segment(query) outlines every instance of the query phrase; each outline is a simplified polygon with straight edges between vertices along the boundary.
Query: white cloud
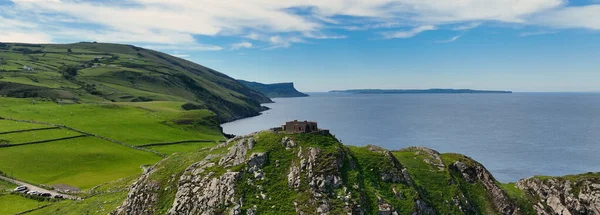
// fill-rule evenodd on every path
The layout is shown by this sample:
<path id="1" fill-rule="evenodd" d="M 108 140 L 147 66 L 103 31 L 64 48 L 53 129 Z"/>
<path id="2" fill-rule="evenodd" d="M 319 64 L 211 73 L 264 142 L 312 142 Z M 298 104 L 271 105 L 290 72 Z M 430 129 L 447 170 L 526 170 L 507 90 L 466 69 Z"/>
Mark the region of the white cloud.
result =
<path id="1" fill-rule="evenodd" d="M 341 39 L 346 38 L 343 32 L 325 33 L 332 29 L 343 30 L 370 30 L 380 33 L 377 29 L 389 29 L 382 34 L 387 38 L 410 38 L 422 32 L 438 29 L 468 30 L 489 22 L 514 23 L 560 28 L 580 28 L 600 30 L 600 5 L 576 6 L 569 6 L 567 0 L 323 0 L 317 1 L 295 0 L 276 1 L 268 0 L 222 1 L 208 0 L 131 0 L 107 1 L 56 0 L 11 0 L 15 5 L 0 6 L 0 31 L 4 33 L 3 38 L 26 41 L 83 40 L 94 40 L 110 42 L 147 43 L 156 45 L 189 46 L 199 50 L 221 50 L 219 46 L 203 45 L 197 36 L 229 36 L 246 38 L 268 44 L 274 47 L 289 47 L 292 43 L 305 42 L 311 39 Z M 407 31 L 396 31 L 411 26 L 421 26 Z M 73 29 L 67 26 L 85 26 L 84 29 Z"/>
<path id="2" fill-rule="evenodd" d="M 271 43 L 271 46 L 265 49 L 270 49 L 285 48 L 289 47 L 294 43 L 302 43 L 306 42 L 305 40 L 299 37 L 284 37 L 277 35 L 278 36 L 273 36 L 269 38 L 269 42 Z"/>
<path id="3" fill-rule="evenodd" d="M 4 32 L 0 34 L 0 42 L 11 42 L 30 43 L 50 43 L 51 39 L 49 35 L 42 33 L 20 32 Z"/>
<path id="4" fill-rule="evenodd" d="M 303 35 L 308 38 L 315 39 L 344 39 L 348 37 L 344 35 L 327 35 L 320 32 L 305 32 Z"/>
<path id="5" fill-rule="evenodd" d="M 518 35 L 522 37 L 533 36 L 537 36 L 542 35 L 553 34 L 558 33 L 555 31 L 532 31 L 528 32 L 523 32 Z"/>
<path id="6" fill-rule="evenodd" d="M 194 43 L 196 44 L 180 45 L 158 45 L 154 44 L 148 45 L 140 45 L 142 46 L 149 49 L 163 50 L 176 51 L 216 51 L 223 50 L 223 48 L 219 46 L 212 45 L 200 44 Z"/>
<path id="7" fill-rule="evenodd" d="M 435 30 L 436 28 L 435 26 L 431 25 L 427 25 L 423 26 L 419 26 L 407 31 L 385 32 L 383 34 L 384 38 L 388 39 L 399 38 L 408 38 L 413 37 L 422 32 L 427 31 Z"/>
<path id="8" fill-rule="evenodd" d="M 244 48 L 252 48 L 253 46 L 253 44 L 249 42 L 242 42 L 238 43 L 232 44 L 230 46 L 232 50 L 236 50 Z"/>
<path id="9" fill-rule="evenodd" d="M 437 41 L 439 43 L 448 43 L 453 42 L 457 40 L 462 36 L 459 35 L 457 36 L 455 36 L 449 39 L 445 40 Z"/>
<path id="10" fill-rule="evenodd" d="M 475 28 L 476 28 L 482 24 L 478 22 L 473 22 L 475 23 L 471 23 L 464 25 L 462 25 L 452 28 L 452 30 L 459 31 L 464 31 L 469 30 Z"/>
<path id="11" fill-rule="evenodd" d="M 179 58 L 186 58 L 190 56 L 186 54 L 185 54 L 173 54 L 171 55 Z"/>
<path id="12" fill-rule="evenodd" d="M 559 28 L 580 28 L 596 30 L 600 30 L 600 5 L 589 5 L 587 6 L 583 6 L 562 8 L 554 10 L 535 16 L 532 20 L 533 23 Z"/>

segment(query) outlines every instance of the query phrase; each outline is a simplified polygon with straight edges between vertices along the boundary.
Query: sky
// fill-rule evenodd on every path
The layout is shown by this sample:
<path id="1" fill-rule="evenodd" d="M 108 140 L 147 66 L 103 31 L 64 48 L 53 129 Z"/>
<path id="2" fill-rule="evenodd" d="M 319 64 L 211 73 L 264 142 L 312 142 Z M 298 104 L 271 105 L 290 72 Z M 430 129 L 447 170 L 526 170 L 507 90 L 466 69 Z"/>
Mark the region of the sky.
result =
<path id="1" fill-rule="evenodd" d="M 520 92 L 600 92 L 600 0 L 322 0 L 86 0 L 0 0 L 0 42 L 51 43 L 70 43 L 82 41 L 91 41 L 132 44 L 157 50 L 207 66 L 235 78 L 266 83 L 293 82 L 300 91 L 319 92 L 332 90 L 373 88 L 392 89 L 459 88 L 509 90 Z"/>

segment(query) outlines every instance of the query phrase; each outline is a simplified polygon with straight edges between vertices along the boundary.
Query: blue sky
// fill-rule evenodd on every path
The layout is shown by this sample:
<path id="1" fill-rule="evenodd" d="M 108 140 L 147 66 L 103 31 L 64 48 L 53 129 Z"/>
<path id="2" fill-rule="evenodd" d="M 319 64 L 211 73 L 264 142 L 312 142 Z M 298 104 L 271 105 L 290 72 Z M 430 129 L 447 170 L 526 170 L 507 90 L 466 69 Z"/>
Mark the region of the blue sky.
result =
<path id="1" fill-rule="evenodd" d="M 519 91 L 600 91 L 600 0 L 563 1 L 565 0 L 325 0 L 316 1 L 296 0 L 279 1 L 263 0 L 225 1 L 205 0 L 0 0 L 0 42 L 63 43 L 91 41 L 133 44 L 158 50 L 187 59 L 212 68 L 236 78 L 267 83 L 294 81 L 299 90 L 311 92 L 339 89 L 375 88 L 397 89 L 430 88 L 454 88 L 497 89 Z"/>

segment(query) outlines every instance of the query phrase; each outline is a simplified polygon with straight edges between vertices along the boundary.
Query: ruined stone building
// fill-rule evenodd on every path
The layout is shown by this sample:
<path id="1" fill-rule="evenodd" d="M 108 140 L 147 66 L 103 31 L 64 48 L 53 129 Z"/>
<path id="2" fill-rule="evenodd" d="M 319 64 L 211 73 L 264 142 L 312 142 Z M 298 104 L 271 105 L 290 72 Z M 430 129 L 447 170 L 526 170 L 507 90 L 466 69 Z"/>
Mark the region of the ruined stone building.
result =
<path id="1" fill-rule="evenodd" d="M 302 121 L 294 120 L 295 121 L 290 121 L 285 123 L 285 125 L 282 125 L 282 129 L 284 132 L 291 133 L 308 133 L 320 131 L 319 130 L 317 126 L 317 122 Z"/>

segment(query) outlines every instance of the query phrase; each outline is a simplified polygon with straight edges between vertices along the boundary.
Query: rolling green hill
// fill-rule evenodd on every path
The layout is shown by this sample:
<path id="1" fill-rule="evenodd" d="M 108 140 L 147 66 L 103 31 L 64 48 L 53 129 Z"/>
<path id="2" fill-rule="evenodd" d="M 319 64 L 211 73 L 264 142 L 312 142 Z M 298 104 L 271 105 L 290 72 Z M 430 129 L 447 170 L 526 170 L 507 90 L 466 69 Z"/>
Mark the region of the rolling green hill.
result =
<path id="1" fill-rule="evenodd" d="M 267 96 L 270 98 L 291 97 L 305 97 L 309 95 L 303 93 L 296 90 L 293 83 L 284 83 L 264 84 L 256 82 L 252 82 L 241 80 L 237 80 L 242 84 Z"/>
<path id="2" fill-rule="evenodd" d="M 263 108 L 260 104 L 272 101 L 267 97 L 239 83 L 228 76 L 206 67 L 163 53 L 130 45 L 81 42 L 73 44 L 20 44 L 0 43 L 0 95 L 11 97 L 39 97 L 48 98 L 60 103 L 113 102 L 170 101 L 192 102 L 195 109 L 207 109 L 216 113 L 221 121 L 228 121 L 258 114 Z"/>

